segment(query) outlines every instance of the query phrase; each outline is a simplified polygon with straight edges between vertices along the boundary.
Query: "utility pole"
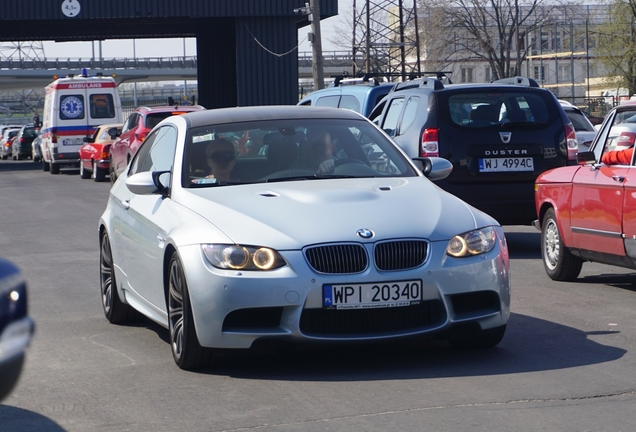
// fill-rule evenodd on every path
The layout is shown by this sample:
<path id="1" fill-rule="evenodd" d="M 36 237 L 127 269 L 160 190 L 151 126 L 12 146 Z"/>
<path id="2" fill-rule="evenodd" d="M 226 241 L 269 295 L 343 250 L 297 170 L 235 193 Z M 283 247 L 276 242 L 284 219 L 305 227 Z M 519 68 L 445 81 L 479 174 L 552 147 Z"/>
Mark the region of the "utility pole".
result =
<path id="1" fill-rule="evenodd" d="M 321 35 L 320 12 L 320 0 L 309 0 L 309 11 L 310 9 L 309 19 L 311 23 L 312 31 L 309 37 L 309 39 L 312 44 L 313 58 L 312 65 L 312 69 L 314 84 L 314 91 L 319 90 L 324 88 L 324 72 Z"/>

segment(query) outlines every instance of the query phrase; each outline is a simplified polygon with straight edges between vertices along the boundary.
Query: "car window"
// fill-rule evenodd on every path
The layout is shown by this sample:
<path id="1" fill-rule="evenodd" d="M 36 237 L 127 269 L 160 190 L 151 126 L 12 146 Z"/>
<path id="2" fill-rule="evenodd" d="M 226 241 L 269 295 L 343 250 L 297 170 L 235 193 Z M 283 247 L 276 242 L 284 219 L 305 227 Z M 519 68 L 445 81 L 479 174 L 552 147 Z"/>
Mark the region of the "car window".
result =
<path id="1" fill-rule="evenodd" d="M 594 132 L 595 130 L 593 126 L 582 113 L 575 110 L 570 109 L 565 111 L 567 116 L 572 123 L 576 131 L 589 131 Z"/>
<path id="2" fill-rule="evenodd" d="M 182 183 L 184 187 L 198 187 L 274 181 L 296 181 L 300 178 L 364 177 L 411 176 L 417 175 L 408 161 L 392 141 L 365 119 L 292 119 L 281 121 L 259 121 L 193 128 L 189 131 L 183 158 L 183 174 Z"/>
<path id="3" fill-rule="evenodd" d="M 152 113 L 148 114 L 145 118 L 145 125 L 148 129 L 152 129 L 157 125 L 163 120 L 173 115 L 172 112 L 164 112 L 162 113 Z"/>
<path id="4" fill-rule="evenodd" d="M 90 110 L 90 116 L 95 119 L 110 118 L 115 118 L 115 110 L 113 98 L 112 94 L 92 94 L 89 96 Z"/>
<path id="5" fill-rule="evenodd" d="M 360 104 L 357 98 L 353 96 L 349 95 L 343 95 L 341 98 L 339 105 L 340 108 L 348 109 L 356 112 L 360 112 Z"/>
<path id="6" fill-rule="evenodd" d="M 374 108 L 372 112 L 369 116 L 369 120 L 373 122 L 374 124 L 379 125 L 379 123 L 380 117 L 386 105 L 386 101 L 382 102 L 376 106 Z"/>
<path id="7" fill-rule="evenodd" d="M 505 91 L 479 91 L 456 93 L 449 96 L 447 105 L 442 111 L 442 115 L 458 126 L 470 128 L 478 128 L 505 129 L 508 124 L 523 128 L 542 128 L 559 118 L 559 113 L 554 104 L 547 100 L 547 96 L 534 92 Z"/>
<path id="8" fill-rule="evenodd" d="M 122 128 L 122 133 L 126 132 L 136 127 L 139 114 L 137 113 L 133 113 L 131 114 L 130 114 L 123 127 Z"/>
<path id="9" fill-rule="evenodd" d="M 601 132 L 594 150 L 596 156 L 606 164 L 619 165 L 628 165 L 632 163 L 633 155 L 633 149 L 636 142 L 636 123 L 630 123 L 623 121 L 630 116 L 624 114 L 636 115 L 636 106 L 633 111 L 619 113 L 613 116 Z"/>
<path id="10" fill-rule="evenodd" d="M 177 139 L 177 133 L 176 129 L 170 126 L 164 126 L 159 129 L 155 135 L 156 137 L 150 150 L 142 165 L 140 172 L 153 171 L 170 171 L 173 165 Z"/>
<path id="11" fill-rule="evenodd" d="M 60 96 L 59 116 L 61 120 L 73 120 L 82 119 L 85 117 L 84 100 L 84 96 L 80 94 L 73 94 L 71 95 L 66 95 Z"/>
<path id="12" fill-rule="evenodd" d="M 130 165 L 129 176 L 137 173 L 142 172 L 143 165 L 157 137 L 158 130 L 156 132 L 149 135 L 144 141 L 133 158 L 133 159 Z"/>
<path id="13" fill-rule="evenodd" d="M 404 104 L 404 98 L 402 97 L 391 100 L 383 123 L 382 128 L 385 132 L 391 136 L 395 136 L 398 121 L 400 113 Z"/>
<path id="14" fill-rule="evenodd" d="M 413 123 L 416 117 L 419 103 L 420 99 L 419 97 L 414 96 L 409 98 L 406 104 L 400 125 L 399 129 L 401 134 L 405 132 Z"/>
<path id="15" fill-rule="evenodd" d="M 338 107 L 340 99 L 340 95 L 335 95 L 333 96 L 325 96 L 317 99 L 315 105 L 316 106 L 321 106 L 334 107 L 334 108 Z"/>

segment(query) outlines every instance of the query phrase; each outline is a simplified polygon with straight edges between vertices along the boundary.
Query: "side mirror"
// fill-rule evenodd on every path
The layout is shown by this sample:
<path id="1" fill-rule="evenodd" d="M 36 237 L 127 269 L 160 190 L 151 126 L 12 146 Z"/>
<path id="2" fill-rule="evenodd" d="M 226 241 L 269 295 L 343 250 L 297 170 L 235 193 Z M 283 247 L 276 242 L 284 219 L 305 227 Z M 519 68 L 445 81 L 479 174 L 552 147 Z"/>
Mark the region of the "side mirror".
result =
<path id="1" fill-rule="evenodd" d="M 108 133 L 111 139 L 116 139 L 119 135 L 120 137 L 121 132 L 115 129 L 110 129 Z"/>
<path id="2" fill-rule="evenodd" d="M 453 166 L 451 162 L 446 159 L 438 157 L 417 157 L 412 159 L 427 178 L 432 181 L 444 179 L 452 172 Z"/>
<path id="3" fill-rule="evenodd" d="M 585 152 L 581 152 L 577 153 L 576 160 L 577 158 L 577 164 L 581 165 L 585 165 L 592 164 L 596 163 L 596 157 L 594 153 L 595 152 L 587 151 Z"/>
<path id="4" fill-rule="evenodd" d="M 126 179 L 126 185 L 131 192 L 138 195 L 147 195 L 159 192 L 164 192 L 168 190 L 168 187 L 163 184 L 161 177 L 168 175 L 168 179 L 164 179 L 166 185 L 169 185 L 170 181 L 170 171 L 155 171 L 153 172 L 141 172 L 131 176 Z"/>

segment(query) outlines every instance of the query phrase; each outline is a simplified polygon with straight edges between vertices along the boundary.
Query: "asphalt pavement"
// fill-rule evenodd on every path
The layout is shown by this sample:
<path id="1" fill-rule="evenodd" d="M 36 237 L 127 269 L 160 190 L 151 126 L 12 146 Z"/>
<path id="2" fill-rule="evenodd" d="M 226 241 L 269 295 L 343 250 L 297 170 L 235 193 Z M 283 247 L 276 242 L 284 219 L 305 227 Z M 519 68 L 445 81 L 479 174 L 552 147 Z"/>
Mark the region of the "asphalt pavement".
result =
<path id="1" fill-rule="evenodd" d="M 512 260 L 512 314 L 504 341 L 495 349 L 475 351 L 455 350 L 440 342 L 425 342 L 311 349 L 288 353 L 225 358 L 217 367 L 185 373 L 173 364 L 166 330 L 147 320 L 124 326 L 110 325 L 103 316 L 98 283 L 98 220 L 105 207 L 110 185 L 80 179 L 78 170 L 64 170 L 58 176 L 42 172 L 40 165 L 30 162 L 0 161 L 0 255 L 20 265 L 29 283 L 30 311 L 38 327 L 30 348 L 23 376 L 14 393 L 0 404 L 0 431 L 483 431 L 633 431 L 636 427 L 636 359 L 632 352 L 636 347 L 636 272 L 587 262 L 579 279 L 573 283 L 556 283 L 547 278 L 540 260 L 539 233 L 532 227 L 505 227 Z"/>

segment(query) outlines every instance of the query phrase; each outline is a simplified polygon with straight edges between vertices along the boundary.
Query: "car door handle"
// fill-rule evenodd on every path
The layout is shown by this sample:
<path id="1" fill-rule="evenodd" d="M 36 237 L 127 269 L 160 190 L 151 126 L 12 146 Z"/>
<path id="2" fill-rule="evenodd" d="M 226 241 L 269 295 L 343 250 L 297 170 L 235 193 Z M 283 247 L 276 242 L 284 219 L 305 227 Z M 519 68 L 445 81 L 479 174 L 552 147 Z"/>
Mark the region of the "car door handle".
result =
<path id="1" fill-rule="evenodd" d="M 122 201 L 122 205 L 126 211 L 127 210 L 130 208 L 130 199 L 127 199 Z"/>
<path id="2" fill-rule="evenodd" d="M 612 179 L 617 182 L 621 183 L 625 181 L 625 177 L 624 176 L 615 175 L 611 177 L 613 178 Z"/>

